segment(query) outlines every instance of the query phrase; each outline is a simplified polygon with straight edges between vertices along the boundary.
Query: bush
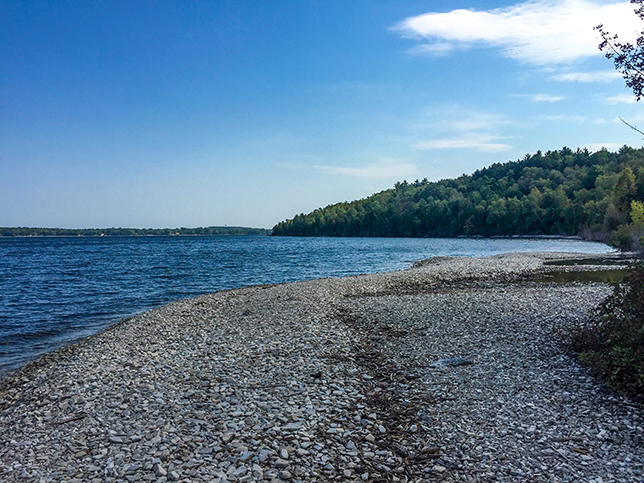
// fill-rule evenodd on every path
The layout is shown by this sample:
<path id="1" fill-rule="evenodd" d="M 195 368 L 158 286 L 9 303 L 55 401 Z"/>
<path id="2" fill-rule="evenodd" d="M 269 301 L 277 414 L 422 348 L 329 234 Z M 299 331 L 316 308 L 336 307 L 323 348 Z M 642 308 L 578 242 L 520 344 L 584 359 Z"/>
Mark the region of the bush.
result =
<path id="1" fill-rule="evenodd" d="M 572 333 L 572 347 L 579 355 L 580 359 L 589 364 L 593 369 L 612 389 L 629 394 L 638 398 L 644 398 L 644 264 L 640 263 L 631 264 L 629 273 L 620 285 L 616 287 L 612 295 L 606 298 L 594 312 L 590 322 Z"/>

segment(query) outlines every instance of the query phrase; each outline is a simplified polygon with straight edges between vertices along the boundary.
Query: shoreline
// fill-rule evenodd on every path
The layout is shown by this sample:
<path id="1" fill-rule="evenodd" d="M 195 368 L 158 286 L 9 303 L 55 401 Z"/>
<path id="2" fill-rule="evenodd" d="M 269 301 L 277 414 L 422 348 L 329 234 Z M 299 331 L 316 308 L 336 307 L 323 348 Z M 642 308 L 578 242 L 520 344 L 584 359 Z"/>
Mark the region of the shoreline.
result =
<path id="1" fill-rule="evenodd" d="M 555 334 L 580 320 L 611 291 L 607 284 L 543 284 L 521 278 L 546 272 L 582 270 L 588 266 L 543 266 L 544 259 L 579 258 L 584 254 L 526 253 L 479 258 L 443 257 L 422 262 L 409 269 L 394 272 L 228 290 L 168 304 L 122 322 L 26 365 L 0 384 L 0 439 L 9 443 L 0 449 L 0 478 L 4 481 L 210 481 L 467 481 L 473 477 L 485 481 L 584 481 L 601 476 L 606 481 L 641 481 L 644 456 L 641 409 L 598 385 L 583 366 L 564 352 Z"/>

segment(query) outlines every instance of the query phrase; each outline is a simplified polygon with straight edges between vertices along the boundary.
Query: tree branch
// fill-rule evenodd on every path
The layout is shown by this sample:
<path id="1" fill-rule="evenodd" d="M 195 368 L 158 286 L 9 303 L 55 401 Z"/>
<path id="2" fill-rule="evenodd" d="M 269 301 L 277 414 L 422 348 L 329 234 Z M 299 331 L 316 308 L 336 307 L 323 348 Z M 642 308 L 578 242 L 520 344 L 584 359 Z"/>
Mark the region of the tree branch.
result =
<path id="1" fill-rule="evenodd" d="M 619 117 L 620 120 L 629 127 L 639 133 L 643 135 L 644 135 L 644 132 L 632 125 L 625 121 L 623 118 Z"/>

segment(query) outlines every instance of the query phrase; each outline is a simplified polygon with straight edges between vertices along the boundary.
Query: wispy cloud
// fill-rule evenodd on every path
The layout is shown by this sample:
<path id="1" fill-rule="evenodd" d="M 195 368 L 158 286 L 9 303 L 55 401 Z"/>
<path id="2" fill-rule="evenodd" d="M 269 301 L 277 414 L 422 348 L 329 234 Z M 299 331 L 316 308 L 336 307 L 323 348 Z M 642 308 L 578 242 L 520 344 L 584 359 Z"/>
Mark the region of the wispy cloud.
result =
<path id="1" fill-rule="evenodd" d="M 311 168 L 326 173 L 365 178 L 376 179 L 381 178 L 398 179 L 411 176 L 415 176 L 419 174 L 419 169 L 415 164 L 391 160 L 385 160 L 380 162 L 371 164 L 363 167 L 334 166 L 322 165 L 312 165 Z"/>
<path id="2" fill-rule="evenodd" d="M 545 94 L 511 94 L 510 97 L 525 98 L 529 99 L 531 102 L 538 103 L 552 103 L 560 101 L 566 99 L 566 96 L 561 96 Z"/>
<path id="3" fill-rule="evenodd" d="M 629 94 L 621 94 L 616 96 L 615 96 L 604 99 L 604 102 L 608 104 L 633 104 L 637 102 L 634 96 Z"/>
<path id="4" fill-rule="evenodd" d="M 622 39 L 629 40 L 634 32 L 639 32 L 641 27 L 631 5 L 624 1 L 610 3 L 587 0 L 537 0 L 485 11 L 459 9 L 444 13 L 429 13 L 405 19 L 391 29 L 403 36 L 427 42 L 411 49 L 409 53 L 444 55 L 458 48 L 471 48 L 477 46 L 486 46 L 500 49 L 503 55 L 525 63 L 540 66 L 567 63 L 580 59 L 601 54 L 598 49 L 598 34 L 592 28 L 603 23 L 611 33 L 619 33 Z"/>
<path id="5" fill-rule="evenodd" d="M 437 139 L 422 141 L 415 144 L 414 148 L 422 150 L 447 149 L 471 149 L 482 152 L 501 152 L 511 150 L 512 146 L 508 144 L 495 142 L 494 136 L 478 135 L 470 135 L 466 134 L 460 137 Z"/>
<path id="6" fill-rule="evenodd" d="M 452 106 L 430 109 L 424 114 L 424 118 L 430 120 L 415 126 L 425 131 L 430 131 L 433 135 L 431 139 L 421 139 L 414 143 L 412 148 L 422 150 L 449 149 L 470 149 L 482 152 L 498 152 L 510 150 L 512 146 L 501 141 L 508 138 L 502 134 L 502 128 L 512 123 L 503 116 L 493 113 L 474 111 Z"/>
<path id="7" fill-rule="evenodd" d="M 446 43 L 439 42 L 431 44 L 422 44 L 415 46 L 408 50 L 408 53 L 414 55 L 436 57 L 449 55 L 456 50 L 456 45 L 451 43 Z"/>
<path id="8" fill-rule="evenodd" d="M 543 116 L 539 116 L 539 119 L 546 121 L 559 121 L 570 122 L 578 124 L 585 123 L 588 119 L 584 116 L 564 115 L 545 115 Z"/>
<path id="9" fill-rule="evenodd" d="M 611 82 L 621 77 L 621 73 L 611 70 L 607 70 L 603 71 L 583 72 L 562 73 L 551 76 L 550 79 L 552 80 L 564 82 L 581 82 L 585 83 L 600 82 Z"/>

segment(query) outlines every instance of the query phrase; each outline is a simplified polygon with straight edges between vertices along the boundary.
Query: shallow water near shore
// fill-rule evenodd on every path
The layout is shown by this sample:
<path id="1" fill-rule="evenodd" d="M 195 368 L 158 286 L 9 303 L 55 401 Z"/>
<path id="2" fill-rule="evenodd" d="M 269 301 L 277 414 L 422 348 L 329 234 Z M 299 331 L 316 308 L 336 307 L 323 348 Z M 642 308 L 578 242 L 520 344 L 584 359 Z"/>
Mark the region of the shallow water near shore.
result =
<path id="1" fill-rule="evenodd" d="M 269 284 L 406 269 L 415 261 L 437 256 L 487 256 L 503 253 L 557 251 L 603 254 L 613 251 L 609 246 L 571 239 L 420 239 L 398 238 L 290 238 L 255 236 L 223 237 L 195 237 L 127 237 L 93 238 L 71 237 L 41 238 L 0 238 L 0 375 L 80 337 L 92 335 L 125 318 L 172 301 L 215 291 L 259 284 Z"/>

